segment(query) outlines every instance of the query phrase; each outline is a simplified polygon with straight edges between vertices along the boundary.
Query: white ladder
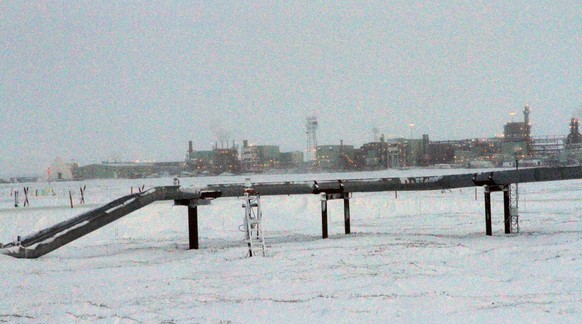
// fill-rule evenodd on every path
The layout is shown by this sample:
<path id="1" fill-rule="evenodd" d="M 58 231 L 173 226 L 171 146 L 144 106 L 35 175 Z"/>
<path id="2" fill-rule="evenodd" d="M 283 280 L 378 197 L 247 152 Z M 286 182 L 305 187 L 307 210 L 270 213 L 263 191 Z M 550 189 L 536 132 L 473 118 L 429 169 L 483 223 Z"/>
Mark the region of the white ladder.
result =
<path id="1" fill-rule="evenodd" d="M 259 251 L 265 257 L 265 245 L 262 227 L 262 214 L 260 202 L 260 196 L 251 189 L 247 189 L 245 192 L 243 208 L 245 209 L 245 213 L 244 226 L 246 230 L 245 241 L 249 248 L 249 257 L 256 256 Z"/>

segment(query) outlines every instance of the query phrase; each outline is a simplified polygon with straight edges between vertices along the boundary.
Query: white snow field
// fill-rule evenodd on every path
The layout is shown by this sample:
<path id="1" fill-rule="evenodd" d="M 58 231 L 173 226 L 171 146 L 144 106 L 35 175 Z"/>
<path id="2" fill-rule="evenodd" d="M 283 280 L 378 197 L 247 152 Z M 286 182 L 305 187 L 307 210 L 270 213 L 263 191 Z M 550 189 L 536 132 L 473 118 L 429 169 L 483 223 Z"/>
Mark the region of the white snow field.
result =
<path id="1" fill-rule="evenodd" d="M 242 199 L 219 198 L 209 206 L 199 206 L 200 250 L 188 250 L 187 208 L 168 202 L 155 203 L 38 259 L 29 260 L 0 255 L 0 322 L 66 322 L 271 323 L 461 322 L 581 323 L 582 318 L 582 180 L 520 184 L 520 234 L 503 235 L 502 193 L 493 193 L 493 237 L 485 236 L 483 189 L 468 188 L 449 191 L 399 192 L 397 200 L 393 192 L 362 194 L 355 193 L 351 201 L 352 235 L 343 234 L 343 203 L 337 200 L 329 203 L 330 239 L 322 240 L 320 201 L 316 195 L 263 197 L 264 226 L 267 232 L 267 256 L 248 258 L 239 227 L 243 221 Z M 126 194 L 139 186 L 172 185 L 172 178 L 144 180 L 117 180 L 51 183 L 57 196 L 35 196 L 37 188 L 41 194 L 49 185 L 45 183 L 27 184 L 31 189 L 30 207 L 15 208 L 11 190 L 23 190 L 13 185 L 0 185 L 0 242 L 8 243 L 17 235 L 26 235 Z M 355 178 L 470 173 L 475 170 L 389 170 L 375 173 L 345 174 L 252 176 L 253 181 Z M 184 187 L 220 182 L 244 182 L 242 177 L 181 178 Z M 68 190 L 74 191 L 74 203 L 78 203 L 80 185 L 86 187 L 86 205 L 69 208 Z"/>

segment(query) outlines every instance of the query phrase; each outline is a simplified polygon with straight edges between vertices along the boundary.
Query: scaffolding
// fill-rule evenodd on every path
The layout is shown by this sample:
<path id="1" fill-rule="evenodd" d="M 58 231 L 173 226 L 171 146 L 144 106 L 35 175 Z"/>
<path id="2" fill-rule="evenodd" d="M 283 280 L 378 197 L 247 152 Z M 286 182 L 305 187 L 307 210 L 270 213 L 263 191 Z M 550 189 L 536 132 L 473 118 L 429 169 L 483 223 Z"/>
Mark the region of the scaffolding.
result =
<path id="1" fill-rule="evenodd" d="M 538 157 L 545 157 L 556 158 L 558 155 L 564 148 L 565 136 L 543 136 L 541 137 L 532 137 L 532 155 Z"/>

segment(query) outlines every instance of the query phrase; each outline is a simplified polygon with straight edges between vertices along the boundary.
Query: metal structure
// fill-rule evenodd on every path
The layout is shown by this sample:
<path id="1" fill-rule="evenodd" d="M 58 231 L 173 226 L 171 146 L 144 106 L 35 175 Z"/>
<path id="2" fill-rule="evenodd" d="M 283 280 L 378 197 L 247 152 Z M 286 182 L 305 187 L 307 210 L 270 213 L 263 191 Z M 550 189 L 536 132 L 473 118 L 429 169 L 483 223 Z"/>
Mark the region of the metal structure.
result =
<path id="1" fill-rule="evenodd" d="M 513 117 L 511 122 L 504 125 L 504 134 L 505 150 L 504 154 L 509 155 L 513 154 L 517 152 L 523 157 L 531 156 L 533 147 L 532 146 L 530 118 L 531 109 L 526 105 L 523 112 L 524 116 L 523 122 L 513 122 Z"/>
<path id="2" fill-rule="evenodd" d="M 544 136 L 542 137 L 532 137 L 532 155 L 536 157 L 545 157 L 556 158 L 559 154 L 564 148 L 565 136 Z"/>
<path id="3" fill-rule="evenodd" d="M 579 130 L 580 123 L 578 118 L 572 118 L 570 124 L 570 132 L 567 137 L 566 139 L 566 143 L 568 146 L 572 146 L 578 144 L 582 144 L 582 135 Z"/>
<path id="4" fill-rule="evenodd" d="M 510 215 L 510 233 L 519 233 L 520 229 L 519 224 L 519 187 L 518 183 L 515 183 L 508 186 L 509 193 Z"/>
<path id="5" fill-rule="evenodd" d="M 509 188 L 511 184 L 578 179 L 582 179 L 582 166 L 567 167 L 539 168 L 499 171 L 481 173 L 438 176 L 362 179 L 324 181 L 261 183 L 252 184 L 253 194 L 265 196 L 312 194 L 320 195 L 322 207 L 322 238 L 328 238 L 327 217 L 327 201 L 337 199 L 344 199 L 345 233 L 350 234 L 350 221 L 349 200 L 353 192 L 407 191 L 428 190 L 436 190 L 482 186 L 485 190 L 486 235 L 492 235 L 491 224 L 491 192 L 502 191 L 504 195 L 504 207 L 505 233 L 511 233 L 511 204 Z M 192 190 L 181 190 L 179 186 L 156 187 L 149 190 L 119 198 L 110 203 L 30 235 L 22 237 L 13 242 L 0 246 L 0 253 L 19 258 L 37 258 L 73 241 L 158 200 L 173 200 L 175 204 L 188 207 L 189 240 L 191 249 L 198 249 L 198 206 L 207 205 L 214 199 L 222 197 L 245 197 L 245 189 L 249 189 L 249 183 L 212 185 Z"/>
<path id="6" fill-rule="evenodd" d="M 318 144 L 317 139 L 317 132 L 318 124 L 317 117 L 314 115 L 307 117 L 306 124 L 306 131 L 307 139 L 306 152 L 305 157 L 307 162 L 315 163 L 317 160 L 317 148 Z"/>
<path id="7" fill-rule="evenodd" d="M 525 140 L 526 142 L 526 146 L 527 154 L 530 155 L 532 154 L 532 150 L 531 127 L 530 116 L 531 112 L 531 108 L 527 105 L 526 105 L 523 112 L 524 116 L 524 124 L 526 136 Z"/>
<path id="8" fill-rule="evenodd" d="M 251 188 L 245 190 L 243 207 L 245 211 L 244 225 L 245 231 L 245 242 L 247 243 L 249 250 L 248 255 L 251 257 L 257 255 L 259 251 L 265 257 L 265 246 L 264 235 L 262 225 L 262 213 L 260 200 L 260 196 Z"/>

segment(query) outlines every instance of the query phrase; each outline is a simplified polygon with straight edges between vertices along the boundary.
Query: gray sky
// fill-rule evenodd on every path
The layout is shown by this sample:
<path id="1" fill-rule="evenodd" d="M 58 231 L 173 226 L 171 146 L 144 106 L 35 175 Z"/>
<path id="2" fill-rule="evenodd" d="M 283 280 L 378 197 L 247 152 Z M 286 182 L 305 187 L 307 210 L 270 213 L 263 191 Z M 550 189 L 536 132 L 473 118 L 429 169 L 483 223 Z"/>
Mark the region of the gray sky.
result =
<path id="1" fill-rule="evenodd" d="M 279 144 L 282 150 L 305 150 L 305 117 L 314 113 L 319 117 L 319 144 L 338 144 L 340 140 L 358 146 L 372 139 L 374 126 L 387 135 L 410 137 L 409 123 L 414 123 L 413 137 L 428 133 L 433 140 L 490 137 L 502 133 L 503 123 L 510 121 L 509 111 L 516 111 L 520 120 L 522 107 L 528 102 L 532 108 L 533 135 L 566 135 L 570 117 L 580 113 L 582 105 L 582 4 L 578 1 L 463 1 L 415 2 L 406 0 L 384 2 L 246 1 L 167 2 L 50 1 L 0 1 L 0 118 L 1 124 L 0 175 L 42 173 L 56 156 L 86 164 L 109 159 L 175 161 L 183 159 L 189 139 L 197 150 L 206 150 L 227 129 L 238 144 L 244 138 L 255 144 Z"/>

